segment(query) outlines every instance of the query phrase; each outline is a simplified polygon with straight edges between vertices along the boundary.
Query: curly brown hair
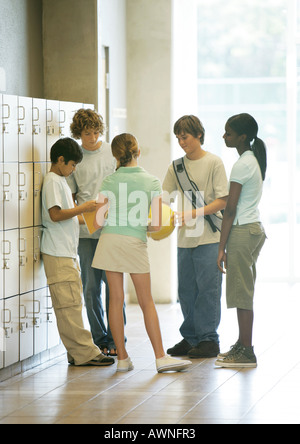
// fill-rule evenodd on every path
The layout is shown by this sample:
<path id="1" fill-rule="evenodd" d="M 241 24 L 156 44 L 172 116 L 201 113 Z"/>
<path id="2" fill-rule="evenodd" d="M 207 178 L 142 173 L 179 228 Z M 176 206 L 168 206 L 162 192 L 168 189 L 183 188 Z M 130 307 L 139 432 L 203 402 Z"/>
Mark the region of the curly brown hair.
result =
<path id="1" fill-rule="evenodd" d="M 102 116 L 95 111 L 91 109 L 85 109 L 81 108 L 74 114 L 72 122 L 70 126 L 71 133 L 73 138 L 77 139 L 81 138 L 82 131 L 88 129 L 92 129 L 98 131 L 102 136 L 105 130 L 105 127 Z"/>

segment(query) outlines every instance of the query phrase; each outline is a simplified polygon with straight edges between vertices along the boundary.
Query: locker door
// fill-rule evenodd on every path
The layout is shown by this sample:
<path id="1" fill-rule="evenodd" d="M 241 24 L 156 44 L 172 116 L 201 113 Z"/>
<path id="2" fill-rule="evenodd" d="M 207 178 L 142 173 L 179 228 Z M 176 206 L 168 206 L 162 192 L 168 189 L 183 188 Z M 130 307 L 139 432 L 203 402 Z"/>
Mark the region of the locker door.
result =
<path id="1" fill-rule="evenodd" d="M 33 306 L 33 292 L 20 295 L 20 361 L 21 361 L 30 357 L 33 355 L 34 337 L 34 332 L 33 319 L 34 315 Z"/>
<path id="2" fill-rule="evenodd" d="M 3 321 L 5 333 L 5 343 L 4 362 L 4 366 L 7 367 L 19 361 L 19 295 L 11 298 L 4 300 L 4 312 Z"/>
<path id="3" fill-rule="evenodd" d="M 18 163 L 3 163 L 3 195 L 4 203 L 3 207 L 4 213 L 4 230 L 8 230 L 18 228 L 19 224 L 19 216 L 18 193 Z"/>
<path id="4" fill-rule="evenodd" d="M 33 165 L 34 171 L 33 181 L 34 193 L 34 213 L 33 224 L 34 226 L 38 226 L 42 225 L 42 216 L 41 193 L 43 181 L 44 177 L 46 173 L 46 163 L 34 163 L 34 167 Z"/>
<path id="5" fill-rule="evenodd" d="M 33 241 L 33 234 L 34 236 L 33 228 L 27 228 L 23 229 L 20 229 L 19 246 L 19 259 L 20 281 L 20 294 L 29 292 L 33 290 L 33 274 L 34 264 Z"/>
<path id="6" fill-rule="evenodd" d="M 42 257 L 40 250 L 42 230 L 42 227 L 34 227 L 34 287 L 33 287 L 35 290 L 40 289 L 47 286 L 47 281 L 43 264 Z"/>
<path id="7" fill-rule="evenodd" d="M 18 124 L 19 144 L 19 162 L 32 162 L 33 158 L 32 145 L 32 98 L 24 97 L 18 97 Z"/>
<path id="8" fill-rule="evenodd" d="M 3 110 L 2 99 L 3 95 L 1 93 L 0 96 L 0 162 L 3 162 L 3 119 L 2 121 Z"/>
<path id="9" fill-rule="evenodd" d="M 0 230 L 1 232 L 4 228 L 3 211 L 4 204 L 3 200 L 4 196 L 3 181 L 4 180 L 3 173 L 3 163 L 0 162 Z"/>
<path id="10" fill-rule="evenodd" d="M 83 106 L 82 103 L 72 102 L 67 102 L 61 101 L 60 104 L 60 137 L 73 137 L 71 136 L 70 127 L 74 114 Z"/>
<path id="11" fill-rule="evenodd" d="M 46 308 L 47 304 L 47 288 L 43 288 L 34 292 L 34 318 L 33 322 L 34 326 L 34 354 L 41 353 L 47 349 L 47 312 Z"/>
<path id="12" fill-rule="evenodd" d="M 3 127 L 3 150 L 4 162 L 18 162 L 18 97 L 11 95 L 3 95 L 2 115 Z"/>
<path id="13" fill-rule="evenodd" d="M 3 231 L 2 253 L 3 257 L 4 281 L 4 299 L 9 297 L 14 296 L 19 294 L 19 236 L 19 230 L 15 230 Z"/>
<path id="14" fill-rule="evenodd" d="M 19 163 L 18 183 L 19 199 L 19 224 L 20 228 L 30 227 L 33 226 L 33 178 L 33 163 Z"/>
<path id="15" fill-rule="evenodd" d="M 34 162 L 44 162 L 47 160 L 46 137 L 47 132 L 46 125 L 46 99 L 35 99 L 34 97 L 33 102 L 32 116 L 33 124 L 33 154 Z"/>
<path id="16" fill-rule="evenodd" d="M 0 231 L 0 299 L 3 299 L 4 297 L 4 253 L 3 234 L 4 236 L 3 231 Z"/>
<path id="17" fill-rule="evenodd" d="M 46 100 L 47 132 L 46 142 L 47 154 L 47 161 L 50 161 L 50 151 L 53 144 L 58 140 L 60 136 L 59 113 L 59 101 L 53 100 Z"/>
<path id="18" fill-rule="evenodd" d="M 2 299 L 0 299 L 0 369 L 2 369 L 4 365 L 4 352 L 5 336 L 4 323 L 3 325 L 4 315 L 4 300 Z"/>
<path id="19" fill-rule="evenodd" d="M 59 345 L 60 341 L 60 339 L 57 327 L 56 319 L 49 290 L 48 286 L 47 288 L 47 303 L 46 307 L 47 313 L 47 321 L 48 327 L 47 332 L 47 348 L 49 349 Z"/>

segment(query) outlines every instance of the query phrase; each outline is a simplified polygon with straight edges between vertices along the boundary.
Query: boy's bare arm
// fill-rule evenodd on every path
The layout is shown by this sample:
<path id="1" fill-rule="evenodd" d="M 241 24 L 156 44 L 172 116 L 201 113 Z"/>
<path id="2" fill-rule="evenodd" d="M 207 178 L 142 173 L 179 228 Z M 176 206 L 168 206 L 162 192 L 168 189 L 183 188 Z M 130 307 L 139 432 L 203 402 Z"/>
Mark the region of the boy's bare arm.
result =
<path id="1" fill-rule="evenodd" d="M 49 213 L 50 217 L 53 222 L 58 222 L 70 219 L 77 216 L 82 214 L 84 212 L 91 212 L 96 210 L 96 201 L 94 200 L 86 202 L 79 206 L 75 206 L 74 208 L 68 209 L 62 209 L 58 206 L 55 206 L 49 209 Z"/>

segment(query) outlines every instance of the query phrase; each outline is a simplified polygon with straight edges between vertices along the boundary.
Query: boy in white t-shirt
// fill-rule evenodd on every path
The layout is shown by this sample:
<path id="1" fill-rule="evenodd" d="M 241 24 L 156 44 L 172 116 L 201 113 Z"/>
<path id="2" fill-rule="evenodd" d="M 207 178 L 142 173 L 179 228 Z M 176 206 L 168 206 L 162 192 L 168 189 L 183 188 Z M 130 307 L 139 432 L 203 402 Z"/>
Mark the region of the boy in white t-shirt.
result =
<path id="1" fill-rule="evenodd" d="M 105 357 L 94 343 L 90 332 L 84 328 L 82 316 L 82 287 L 80 270 L 77 259 L 77 249 L 79 234 L 79 224 L 78 217 L 81 213 L 94 211 L 96 207 L 95 201 L 89 201 L 79 206 L 74 206 L 71 191 L 65 179 L 75 170 L 76 166 L 82 159 L 82 153 L 78 144 L 70 138 L 64 138 L 57 141 L 51 149 L 51 168 L 44 180 L 42 192 L 42 208 L 43 232 L 41 248 L 47 280 L 56 316 L 59 333 L 62 341 L 68 352 L 68 360 L 70 364 L 106 366 L 114 363 L 114 359 Z"/>

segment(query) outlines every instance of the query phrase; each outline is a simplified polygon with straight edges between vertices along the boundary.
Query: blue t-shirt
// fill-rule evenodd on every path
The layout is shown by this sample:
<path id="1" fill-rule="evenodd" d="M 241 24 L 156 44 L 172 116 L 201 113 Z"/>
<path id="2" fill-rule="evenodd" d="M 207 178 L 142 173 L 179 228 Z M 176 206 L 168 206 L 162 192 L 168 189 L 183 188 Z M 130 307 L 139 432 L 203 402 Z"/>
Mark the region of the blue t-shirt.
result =
<path id="1" fill-rule="evenodd" d="M 247 151 L 242 154 L 237 162 L 233 166 L 230 178 L 230 182 L 235 182 L 241 184 L 242 188 L 239 200 L 238 202 L 236 216 L 233 225 L 237 224 L 242 225 L 260 221 L 260 214 L 258 208 L 262 195 L 263 183 L 260 167 L 256 158 L 252 151 Z"/>
<path id="2" fill-rule="evenodd" d="M 138 238 L 145 242 L 147 241 L 147 231 L 149 210 L 153 198 L 159 196 L 162 192 L 161 183 L 156 177 L 149 174 L 142 167 L 121 167 L 114 173 L 106 177 L 101 186 L 100 193 L 109 199 L 109 207 L 108 218 L 104 227 L 101 233 L 112 233 L 130 236 Z"/>

